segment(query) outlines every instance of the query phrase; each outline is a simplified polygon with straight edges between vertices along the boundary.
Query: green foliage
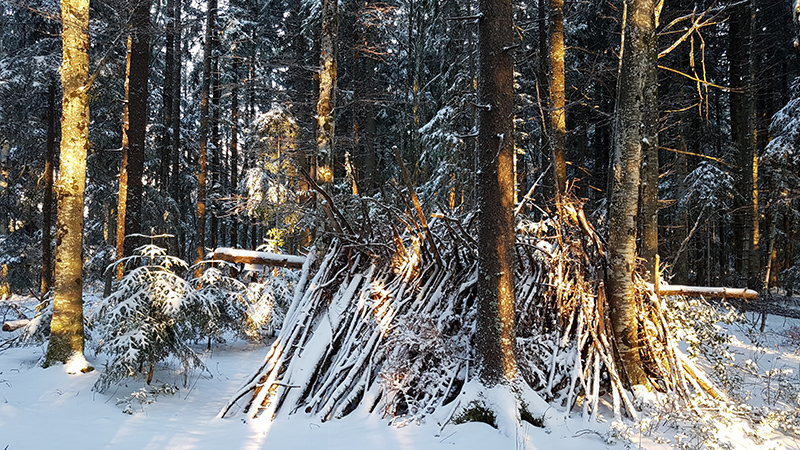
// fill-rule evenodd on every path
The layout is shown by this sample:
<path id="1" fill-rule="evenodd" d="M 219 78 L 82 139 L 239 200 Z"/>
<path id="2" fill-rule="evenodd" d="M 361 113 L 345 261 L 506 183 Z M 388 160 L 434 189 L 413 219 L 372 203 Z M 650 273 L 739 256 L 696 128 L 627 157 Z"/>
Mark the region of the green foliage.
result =
<path id="1" fill-rule="evenodd" d="M 254 339 L 260 338 L 264 326 L 275 326 L 274 317 L 283 318 L 282 313 L 273 313 L 276 304 L 285 309 L 291 295 L 292 277 L 287 275 L 271 277 L 269 282 L 255 283 L 249 286 L 223 273 L 225 268 L 207 267 L 200 278 L 185 280 L 180 273 L 193 273 L 185 261 L 167 254 L 166 250 L 154 245 L 146 245 L 136 249 L 136 255 L 123 259 L 120 263 L 131 266 L 109 296 L 103 299 L 91 320 L 99 339 L 96 352 L 109 355 L 105 369 L 95 385 L 98 390 L 102 391 L 128 377 L 149 377 L 157 364 L 174 357 L 185 372 L 205 366 L 191 344 L 202 339 L 223 342 L 227 333 Z M 113 271 L 116 263 L 108 267 L 107 271 Z"/>
<path id="2" fill-rule="evenodd" d="M 497 429 L 497 421 L 496 414 L 482 402 L 478 401 L 473 401 L 467 405 L 467 407 L 459 414 L 453 418 L 453 422 L 457 424 L 461 424 L 469 422 L 480 422 L 485 423 Z"/>
<path id="3" fill-rule="evenodd" d="M 700 298 L 670 297 L 667 300 L 666 314 L 671 326 L 671 331 L 676 338 L 684 341 L 689 345 L 688 352 L 691 357 L 701 356 L 711 363 L 718 382 L 727 388 L 737 385 L 742 380 L 738 372 L 732 369 L 734 357 L 729 348 L 732 337 L 719 324 L 744 323 L 746 319 L 741 313 L 726 304 L 715 306 Z"/>
<path id="4" fill-rule="evenodd" d="M 101 391 L 126 377 L 133 377 L 150 373 L 154 365 L 172 355 L 178 358 L 184 370 L 203 367 L 203 363 L 188 344 L 185 324 L 192 314 L 189 308 L 195 304 L 191 299 L 194 290 L 190 284 L 175 273 L 175 268 L 187 270 L 189 266 L 184 261 L 166 254 L 165 250 L 150 244 L 136 249 L 136 255 L 123 260 L 122 264 L 140 262 L 139 266 L 132 269 L 119 281 L 113 293 L 103 301 L 93 318 L 99 337 L 97 352 L 106 353 L 109 357 L 106 367 L 95 385 Z M 113 270 L 114 264 L 106 270 Z"/>

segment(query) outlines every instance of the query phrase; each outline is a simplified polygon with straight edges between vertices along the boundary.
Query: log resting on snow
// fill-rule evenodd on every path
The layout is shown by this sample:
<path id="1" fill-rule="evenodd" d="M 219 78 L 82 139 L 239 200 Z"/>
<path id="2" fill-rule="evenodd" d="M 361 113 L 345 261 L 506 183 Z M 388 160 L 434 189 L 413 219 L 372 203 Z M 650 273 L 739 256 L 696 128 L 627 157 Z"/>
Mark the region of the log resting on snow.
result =
<path id="1" fill-rule="evenodd" d="M 672 295 L 695 296 L 700 296 L 712 298 L 727 298 L 750 299 L 758 299 L 758 292 L 744 288 L 709 287 L 660 284 L 656 290 L 653 284 L 647 283 L 648 287 L 660 295 Z"/>
<path id="2" fill-rule="evenodd" d="M 215 250 L 211 256 L 211 260 L 219 260 L 238 264 L 238 263 L 276 267 L 284 267 L 294 269 L 301 269 L 306 259 L 304 256 L 287 255 L 268 252 L 246 250 L 221 247 Z"/>
<path id="3" fill-rule="evenodd" d="M 30 321 L 26 319 L 21 319 L 19 320 L 9 321 L 4 323 L 2 327 L 2 331 L 10 332 L 26 326 Z"/>

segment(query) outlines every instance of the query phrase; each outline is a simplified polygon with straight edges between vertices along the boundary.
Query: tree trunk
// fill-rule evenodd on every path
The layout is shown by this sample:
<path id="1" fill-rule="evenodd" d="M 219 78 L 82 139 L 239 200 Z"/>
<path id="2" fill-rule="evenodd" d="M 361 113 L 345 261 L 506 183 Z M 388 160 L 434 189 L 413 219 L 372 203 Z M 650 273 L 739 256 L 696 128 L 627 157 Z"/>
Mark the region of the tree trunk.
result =
<path id="1" fill-rule="evenodd" d="M 647 108 L 644 112 L 644 137 L 642 141 L 642 173 L 640 226 L 642 231 L 640 256 L 645 262 L 645 270 L 651 277 L 656 275 L 656 256 L 658 252 L 658 191 L 659 173 L 658 102 L 658 77 L 657 66 L 655 62 L 646 66 L 645 82 L 643 101 Z M 657 34 L 653 31 L 645 35 L 648 55 L 658 55 Z"/>
<path id="2" fill-rule="evenodd" d="M 84 200 L 88 143 L 89 107 L 88 90 L 89 86 L 88 67 L 89 34 L 88 30 L 89 0 L 64 0 L 61 5 L 63 21 L 62 44 L 63 59 L 60 71 L 63 89 L 62 108 L 62 132 L 59 175 L 56 187 L 58 213 L 57 218 L 55 280 L 53 314 L 50 329 L 50 337 L 44 366 L 71 361 L 84 363 L 70 370 L 89 371 L 90 367 L 84 358 L 84 339 L 82 285 L 82 247 Z"/>
<path id="3" fill-rule="evenodd" d="M 238 77 L 236 77 L 231 93 L 231 129 L 230 160 L 229 164 L 230 172 L 230 179 L 232 195 L 235 199 L 238 194 L 238 161 L 239 157 L 238 150 L 238 122 L 239 118 L 238 101 L 239 92 L 238 85 Z M 231 215 L 231 228 L 230 233 L 231 247 L 238 248 L 238 233 L 239 221 L 238 214 Z M 234 74 L 236 74 L 236 68 L 234 68 Z"/>
<path id="4" fill-rule="evenodd" d="M 566 125 L 565 102 L 565 65 L 564 60 L 565 54 L 563 20 L 563 0 L 551 0 L 549 13 L 550 23 L 550 46 L 549 51 L 550 69 L 549 86 L 550 102 L 549 106 L 550 124 L 550 145 L 554 166 L 554 188 L 557 198 L 565 192 L 567 182 L 566 167 Z"/>
<path id="5" fill-rule="evenodd" d="M 118 208 L 117 247 L 117 259 L 132 255 L 140 240 L 129 236 L 141 232 L 141 211 L 143 191 L 142 181 L 144 161 L 145 140 L 147 121 L 147 107 L 149 67 L 149 59 L 150 5 L 148 1 L 137 1 L 131 3 L 131 16 L 130 33 L 128 41 L 128 56 L 125 87 L 125 114 L 123 126 L 123 139 Z M 122 264 L 117 269 L 117 278 L 122 279 Z"/>
<path id="6" fill-rule="evenodd" d="M 52 238 L 51 229 L 52 225 L 53 193 L 54 172 L 53 169 L 55 148 L 55 84 L 51 83 L 48 92 L 48 125 L 44 173 L 43 176 L 44 184 L 43 203 L 42 207 L 43 213 L 42 236 L 42 264 L 41 293 L 43 297 L 51 288 L 53 281 L 53 275 Z"/>
<path id="7" fill-rule="evenodd" d="M 515 272 L 513 203 L 514 191 L 513 96 L 513 61 L 510 49 L 514 46 L 511 0 L 479 0 L 481 18 L 478 25 L 479 45 L 478 101 L 479 107 L 477 194 L 478 212 L 478 282 L 477 287 L 478 317 L 476 349 L 481 380 L 489 386 L 515 378 L 517 370 L 515 354 L 514 277 Z"/>
<path id="8" fill-rule="evenodd" d="M 322 185 L 327 185 L 333 183 L 333 161 L 335 126 L 335 119 L 333 113 L 335 107 L 337 83 L 337 64 L 338 52 L 337 45 L 338 23 L 337 0 L 322 0 L 322 26 L 320 44 L 319 97 L 317 105 L 317 122 L 318 126 L 316 176 L 318 182 Z"/>
<path id="9" fill-rule="evenodd" d="M 195 234 L 196 256 L 195 263 L 198 264 L 204 259 L 205 241 L 206 207 L 207 149 L 209 134 L 209 108 L 212 60 L 213 35 L 216 19 L 217 0 L 208 0 L 204 53 L 204 69 L 201 90 L 201 108 L 199 154 L 199 161 L 197 204 L 197 212 Z M 202 269 L 198 266 L 194 275 L 198 277 L 202 274 Z"/>
<path id="10" fill-rule="evenodd" d="M 182 59 L 181 44 L 182 29 L 181 22 L 182 0 L 174 0 L 173 33 L 175 37 L 174 65 L 172 89 L 173 88 L 171 122 L 172 138 L 171 163 L 170 194 L 173 200 L 179 205 L 179 209 L 183 209 L 184 202 L 181 197 L 180 167 L 181 145 L 181 97 Z M 176 226 L 174 230 L 175 256 L 183 257 L 185 237 L 181 228 L 181 220 L 179 216 L 175 221 Z"/>
<path id="11" fill-rule="evenodd" d="M 607 276 L 608 296 L 612 325 L 622 370 L 629 386 L 640 385 L 650 387 L 643 367 L 640 352 L 641 342 L 639 336 L 638 311 L 633 282 L 633 274 L 636 268 L 636 220 L 638 205 L 643 141 L 645 137 L 643 124 L 646 119 L 645 109 L 654 106 L 643 104 L 651 66 L 655 65 L 657 55 L 652 52 L 650 41 L 655 30 L 654 21 L 655 0 L 626 0 L 628 15 L 624 32 L 624 44 L 618 86 L 618 99 L 616 107 L 610 196 L 608 218 L 608 232 L 609 264 Z"/>
<path id="12" fill-rule="evenodd" d="M 211 154 L 211 161 L 210 170 L 211 179 L 212 199 L 218 198 L 218 192 L 213 192 L 219 189 L 222 157 L 221 156 L 222 150 L 220 142 L 219 124 L 220 102 L 219 57 L 217 56 L 219 45 L 219 35 L 217 30 L 213 28 L 211 41 L 212 45 L 212 71 L 210 99 L 211 99 L 210 114 Z M 210 205 L 210 226 L 209 247 L 214 248 L 218 247 L 219 225 L 219 221 L 217 211 L 217 201 L 213 200 Z"/>
<path id="13" fill-rule="evenodd" d="M 167 0 L 166 5 L 166 22 L 165 63 L 163 84 L 162 91 L 163 115 L 163 122 L 164 132 L 161 144 L 160 165 L 159 172 L 160 188 L 163 194 L 167 196 L 170 186 L 169 170 L 171 161 L 170 157 L 172 149 L 171 142 L 172 134 L 170 129 L 172 122 L 173 104 L 172 106 L 174 92 L 173 85 L 175 79 L 174 74 L 174 70 L 180 70 L 180 67 L 175 68 L 175 6 L 174 4 L 176 0 Z"/>

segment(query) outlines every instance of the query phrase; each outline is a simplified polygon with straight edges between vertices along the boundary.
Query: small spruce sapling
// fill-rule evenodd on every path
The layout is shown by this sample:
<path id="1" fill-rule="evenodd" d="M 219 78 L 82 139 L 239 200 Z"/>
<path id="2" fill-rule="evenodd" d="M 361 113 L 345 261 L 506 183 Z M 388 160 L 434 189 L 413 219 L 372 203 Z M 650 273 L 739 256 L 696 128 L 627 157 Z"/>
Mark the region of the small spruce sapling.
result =
<path id="1" fill-rule="evenodd" d="M 116 286 L 114 292 L 102 301 L 93 319 L 99 339 L 97 350 L 110 356 L 108 362 L 95 387 L 100 391 L 124 378 L 147 375 L 148 384 L 152 379 L 155 364 L 175 355 L 185 371 L 204 366 L 197 355 L 188 345 L 181 325 L 187 322 L 188 310 L 193 303 L 194 290 L 191 284 L 176 274 L 176 269 L 186 271 L 189 267 L 182 259 L 167 255 L 165 249 L 152 245 L 146 245 L 136 249 L 135 255 L 118 261 L 123 264 L 136 263 L 140 264 L 126 273 Z M 112 265 L 106 270 L 114 270 Z"/>

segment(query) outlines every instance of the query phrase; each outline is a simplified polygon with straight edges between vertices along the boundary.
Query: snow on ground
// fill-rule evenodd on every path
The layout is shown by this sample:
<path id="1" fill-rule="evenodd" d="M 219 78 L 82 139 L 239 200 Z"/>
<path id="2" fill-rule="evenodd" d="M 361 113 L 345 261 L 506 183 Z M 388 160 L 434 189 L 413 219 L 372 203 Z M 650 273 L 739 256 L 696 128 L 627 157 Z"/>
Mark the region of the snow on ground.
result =
<path id="1" fill-rule="evenodd" d="M 588 450 L 635 448 L 651 449 L 704 448 L 695 441 L 698 431 L 686 432 L 693 424 L 676 424 L 667 416 L 650 417 L 638 424 L 614 425 L 610 412 L 604 414 L 599 423 L 590 423 L 576 411 L 569 416 L 555 407 L 547 411 L 546 429 L 526 424 L 509 437 L 483 423 L 449 424 L 442 429 L 438 422 L 447 414 L 430 417 L 424 423 L 400 428 L 391 426 L 376 414 L 354 413 L 344 419 L 323 423 L 302 413 L 291 415 L 282 414 L 273 422 L 263 419 L 244 421 L 240 415 L 224 419 L 217 418 L 220 409 L 241 384 L 257 367 L 269 348 L 264 346 L 231 341 L 203 354 L 209 372 L 191 374 L 186 378 L 168 369 L 157 372 L 153 385 L 173 384 L 179 387 L 176 393 L 158 398 L 155 402 L 142 404 L 130 396 L 144 388 L 139 380 L 101 394 L 91 391 L 99 373 L 68 375 L 62 365 L 43 370 L 39 365 L 43 347 L 15 348 L 0 353 L 0 450 L 60 448 L 65 449 L 258 449 L 267 448 L 315 450 L 365 448 L 387 450 L 479 449 Z M 800 368 L 800 320 L 769 316 L 764 333 L 757 336 L 763 346 L 756 347 L 748 337 L 748 328 L 735 326 L 731 328 L 737 339 L 731 349 L 740 365 L 749 360 L 758 365 L 758 370 L 741 380 L 741 391 L 748 393 L 752 406 L 778 405 L 779 381 L 789 389 L 791 382 L 798 383 Z M 722 425 L 716 433 L 734 449 L 800 449 L 800 441 L 763 427 L 754 429 L 734 418 Z M 131 399 L 132 414 L 123 413 L 127 403 L 117 404 L 119 398 Z M 89 353 L 89 361 L 101 371 L 103 362 Z M 796 342 L 786 338 L 798 331 Z M 620 434 L 627 434 L 628 441 L 617 439 Z M 764 376 L 771 369 L 774 375 Z"/>

